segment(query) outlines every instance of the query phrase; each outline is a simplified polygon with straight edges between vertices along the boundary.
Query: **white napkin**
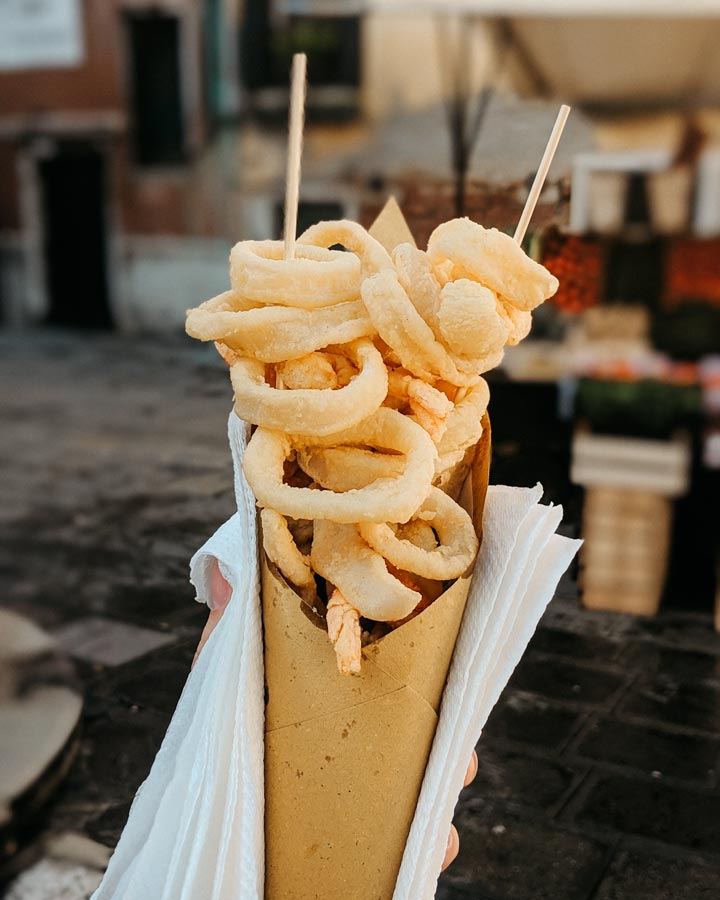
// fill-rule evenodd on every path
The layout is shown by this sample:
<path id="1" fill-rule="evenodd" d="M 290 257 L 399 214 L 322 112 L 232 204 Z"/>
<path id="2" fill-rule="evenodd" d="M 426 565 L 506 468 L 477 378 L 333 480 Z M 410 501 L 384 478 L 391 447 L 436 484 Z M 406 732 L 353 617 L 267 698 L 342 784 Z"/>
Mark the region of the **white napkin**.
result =
<path id="1" fill-rule="evenodd" d="M 524 652 L 542 614 L 581 542 L 561 537 L 554 533 L 562 517 L 562 508 L 538 505 L 543 489 L 538 485 L 533 490 L 491 485 L 485 502 L 483 539 L 440 710 L 438 726 L 392 900 L 433 900 L 455 806 L 472 751 L 492 710 Z"/>
<path id="2" fill-rule="evenodd" d="M 124 831 L 94 900 L 263 900 L 263 719 L 264 689 L 255 502 L 240 464 L 247 440 L 246 426 L 231 412 L 229 426 L 238 510 L 191 559 L 191 577 L 200 601 L 210 602 L 210 572 L 215 559 L 233 590 L 232 599 L 188 679 L 165 738 L 147 780 L 138 791 Z M 454 807 L 470 755 L 491 710 L 517 664 L 558 581 L 580 544 L 554 534 L 563 510 L 539 505 L 542 488 L 489 487 L 486 503 L 483 541 L 441 708 L 438 727 L 393 900 L 430 900 L 434 895 Z"/>
<path id="3" fill-rule="evenodd" d="M 200 601 L 209 601 L 211 564 L 216 560 L 232 588 L 232 599 L 188 678 L 163 743 L 148 776 L 135 797 L 127 823 L 94 900 L 260 900 L 263 894 L 264 872 L 263 801 L 264 694 L 256 506 L 240 464 L 247 441 L 247 428 L 234 414 L 230 415 L 229 436 L 235 467 L 235 487 L 238 510 L 191 559 L 191 576 Z"/>

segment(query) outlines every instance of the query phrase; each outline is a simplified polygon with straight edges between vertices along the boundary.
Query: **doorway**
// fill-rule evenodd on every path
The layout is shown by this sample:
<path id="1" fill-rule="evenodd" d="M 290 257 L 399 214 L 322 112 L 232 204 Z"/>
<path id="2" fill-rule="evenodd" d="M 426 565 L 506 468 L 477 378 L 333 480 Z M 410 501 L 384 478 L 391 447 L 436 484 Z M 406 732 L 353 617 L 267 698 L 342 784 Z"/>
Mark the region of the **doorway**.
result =
<path id="1" fill-rule="evenodd" d="M 105 160 L 103 154 L 88 142 L 75 141 L 59 143 L 56 153 L 39 161 L 38 165 L 41 194 L 44 268 L 49 311 L 47 321 L 52 324 L 78 328 L 109 329 L 113 325 L 109 301 L 106 216 L 105 211 Z"/>

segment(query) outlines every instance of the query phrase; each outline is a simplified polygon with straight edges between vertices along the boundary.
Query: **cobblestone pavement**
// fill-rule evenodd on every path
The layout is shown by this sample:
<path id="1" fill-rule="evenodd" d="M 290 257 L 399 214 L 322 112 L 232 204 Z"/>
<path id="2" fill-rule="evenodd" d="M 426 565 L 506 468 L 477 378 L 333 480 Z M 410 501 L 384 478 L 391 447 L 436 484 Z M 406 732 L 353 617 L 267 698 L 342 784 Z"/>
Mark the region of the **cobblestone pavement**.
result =
<path id="1" fill-rule="evenodd" d="M 46 814 L 45 829 L 80 831 L 110 847 L 116 842 L 135 790 L 150 767 L 185 679 L 204 616 L 188 583 L 188 560 L 193 552 L 232 511 L 231 467 L 224 434 L 230 398 L 228 382 L 210 350 L 183 340 L 78 337 L 46 332 L 28 335 L 0 335 L 1 462 L 5 476 L 0 499 L 0 567 L 4 605 L 24 613 L 58 635 L 75 653 L 87 697 L 83 740 L 74 768 Z M 479 742 L 479 776 L 459 799 L 456 820 L 461 837 L 461 856 L 441 880 L 438 900 L 693 900 L 717 896 L 720 873 L 720 644 L 708 616 L 669 614 L 647 621 L 579 610 L 570 580 L 562 585 Z M 553 477 L 566 465 L 551 444 L 545 459 L 533 458 L 532 473 L 544 478 L 550 499 L 567 499 Z M 522 471 L 523 446 L 506 444 L 496 428 L 496 481 Z M 98 625 L 119 625 L 111 656 L 98 638 Z"/>

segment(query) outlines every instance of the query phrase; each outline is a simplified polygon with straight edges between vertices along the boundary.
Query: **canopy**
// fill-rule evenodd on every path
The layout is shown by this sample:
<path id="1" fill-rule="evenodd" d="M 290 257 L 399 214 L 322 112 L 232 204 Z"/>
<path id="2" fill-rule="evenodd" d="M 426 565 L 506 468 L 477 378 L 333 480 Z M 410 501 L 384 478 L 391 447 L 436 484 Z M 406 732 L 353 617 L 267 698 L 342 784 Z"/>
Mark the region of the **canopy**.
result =
<path id="1" fill-rule="evenodd" d="M 667 16 L 672 18 L 709 17 L 720 17 L 720 2 L 716 0 L 630 0 L 505 0 L 501 3 L 496 0 L 274 0 L 278 12 L 312 15 L 357 15 L 366 12 L 407 13 L 437 13 L 450 14 L 465 13 L 486 16 L 514 17 L 518 16 L 643 17 Z"/>
<path id="2" fill-rule="evenodd" d="M 502 19 L 509 26 L 504 30 L 514 42 L 523 67 L 531 76 L 536 93 L 600 107 L 682 106 L 720 103 L 720 0 L 539 0 L 344 0 L 276 0 L 278 10 L 309 15 L 353 15 L 395 13 L 408 16 L 468 15 L 478 19 Z"/>
<path id="3" fill-rule="evenodd" d="M 432 177 L 452 179 L 452 155 L 445 108 L 439 104 L 424 109 L 399 113 L 385 119 L 376 126 L 369 141 L 360 143 L 349 152 L 329 160 L 326 154 L 303 163 L 303 176 L 309 180 L 326 178 L 331 171 L 338 177 L 369 178 L 378 174 L 390 179 L 406 177 L 410 174 L 420 178 L 426 173 Z M 490 103 L 482 130 L 470 162 L 469 177 L 503 186 L 529 178 L 536 169 L 557 113 L 557 105 L 554 101 L 522 100 L 498 93 Z M 569 119 L 551 168 L 549 181 L 570 175 L 576 155 L 597 149 L 592 126 L 580 110 L 574 110 Z"/>

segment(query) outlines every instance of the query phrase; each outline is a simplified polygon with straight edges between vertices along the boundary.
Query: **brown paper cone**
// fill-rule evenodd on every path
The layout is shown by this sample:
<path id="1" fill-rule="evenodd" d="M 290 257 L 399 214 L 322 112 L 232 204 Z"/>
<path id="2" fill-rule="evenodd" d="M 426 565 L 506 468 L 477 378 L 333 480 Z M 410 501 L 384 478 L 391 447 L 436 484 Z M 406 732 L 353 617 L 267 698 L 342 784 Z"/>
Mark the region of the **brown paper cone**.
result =
<path id="1" fill-rule="evenodd" d="M 416 243 L 405 218 L 395 197 L 391 195 L 385 205 L 370 228 L 369 233 L 390 253 L 399 243 L 409 243 L 416 247 Z"/>
<path id="2" fill-rule="evenodd" d="M 262 558 L 262 580 L 266 693 L 265 782 L 266 900 L 391 900 L 436 728 L 440 702 L 469 589 L 470 577 L 460 579 L 418 616 L 364 649 L 361 674 L 341 676 L 324 624 Z M 479 538 L 490 463 L 490 424 L 486 414 L 464 491 Z M 397 202 L 391 197 L 370 231 L 390 251 L 403 240 L 415 243 Z M 466 472 L 457 474 L 464 481 L 469 460 L 461 460 Z"/>
<path id="3" fill-rule="evenodd" d="M 361 674 L 343 677 L 337 670 L 334 652 L 320 620 L 315 623 L 302 601 L 263 561 L 263 604 L 266 679 L 265 796 L 266 879 L 265 900 L 391 900 L 437 723 L 437 714 L 469 587 L 469 578 L 459 579 L 420 615 L 364 649 Z M 489 468 L 490 430 L 486 426 L 470 473 L 474 522 L 481 522 Z"/>

